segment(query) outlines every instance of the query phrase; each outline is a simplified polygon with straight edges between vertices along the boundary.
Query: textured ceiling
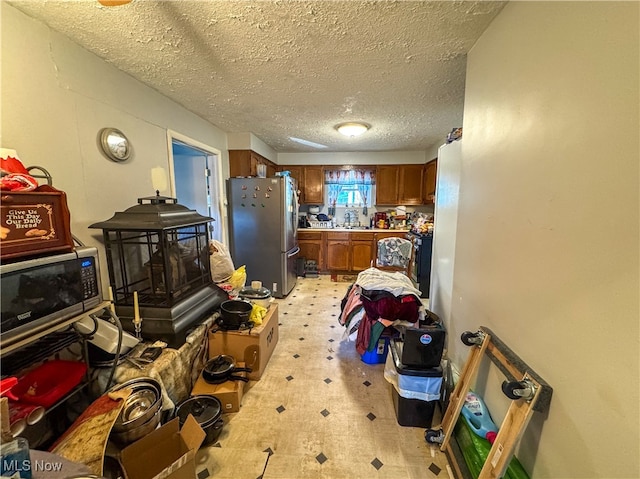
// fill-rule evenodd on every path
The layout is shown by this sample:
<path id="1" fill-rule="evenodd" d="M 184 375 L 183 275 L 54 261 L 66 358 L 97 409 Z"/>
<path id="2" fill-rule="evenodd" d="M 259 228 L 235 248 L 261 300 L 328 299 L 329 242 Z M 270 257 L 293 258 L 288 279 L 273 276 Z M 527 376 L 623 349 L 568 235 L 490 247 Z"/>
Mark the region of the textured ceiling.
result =
<path id="1" fill-rule="evenodd" d="M 128 74 L 164 94 L 228 133 L 252 133 L 278 152 L 425 150 L 442 143 L 450 129 L 462 125 L 466 54 L 503 6 L 504 2 L 474 1 L 210 1 L 167 1 L 135 0 L 124 6 L 104 7 L 95 0 L 65 1 L 27 0 L 7 2 L 29 15 L 35 17 Z M 334 126 L 343 121 L 364 121 L 373 127 L 362 137 L 348 139 L 336 132 Z M 290 136 L 327 146 L 323 150 L 297 144 Z"/>

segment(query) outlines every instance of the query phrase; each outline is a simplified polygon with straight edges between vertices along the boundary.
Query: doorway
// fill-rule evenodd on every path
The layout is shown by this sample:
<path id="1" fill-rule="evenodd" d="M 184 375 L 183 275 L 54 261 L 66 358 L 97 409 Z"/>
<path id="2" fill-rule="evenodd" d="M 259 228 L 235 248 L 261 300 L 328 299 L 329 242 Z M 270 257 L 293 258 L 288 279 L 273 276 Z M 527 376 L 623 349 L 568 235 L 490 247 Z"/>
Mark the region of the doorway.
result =
<path id="1" fill-rule="evenodd" d="M 226 243 L 226 234 L 223 210 L 223 198 L 221 156 L 220 151 L 185 136 L 169 130 L 168 135 L 171 176 L 172 183 L 171 188 L 173 197 L 177 198 L 178 203 L 196 211 L 202 215 L 211 217 L 215 220 L 209 224 L 210 238 Z"/>

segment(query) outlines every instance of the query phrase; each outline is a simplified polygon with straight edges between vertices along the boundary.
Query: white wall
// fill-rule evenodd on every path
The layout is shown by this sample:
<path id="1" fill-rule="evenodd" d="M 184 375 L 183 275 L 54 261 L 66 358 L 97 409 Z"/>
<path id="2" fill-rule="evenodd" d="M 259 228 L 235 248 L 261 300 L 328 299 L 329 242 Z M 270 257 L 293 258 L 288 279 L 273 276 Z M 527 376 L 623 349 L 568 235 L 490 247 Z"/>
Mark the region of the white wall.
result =
<path id="1" fill-rule="evenodd" d="M 169 154 L 167 146 L 167 128 L 221 151 L 223 156 L 223 175 L 228 178 L 228 157 L 225 133 L 160 94 L 106 63 L 41 23 L 28 17 L 2 1 L 0 7 L 2 34 L 2 73 L 0 146 L 16 149 L 24 165 L 39 165 L 49 170 L 54 179 L 54 186 L 66 192 L 71 213 L 72 233 L 88 244 L 95 244 L 102 231 L 87 229 L 88 224 L 110 218 L 114 213 L 136 204 L 137 198 L 154 194 L 151 179 L 151 168 L 162 167 L 169 173 Z M 122 165 L 109 161 L 99 152 L 96 141 L 99 130 L 107 126 L 117 127 L 126 134 L 133 146 L 133 158 Z M 169 195 L 169 189 L 160 193 Z"/>
<path id="2" fill-rule="evenodd" d="M 227 133 L 228 150 L 252 150 L 263 156 L 274 163 L 278 164 L 277 157 L 277 152 L 252 133 L 243 133 Z"/>
<path id="3" fill-rule="evenodd" d="M 635 2 L 509 2 L 468 54 L 461 175 L 451 327 L 451 354 L 460 366 L 469 352 L 458 339 L 461 332 L 488 326 L 554 388 L 549 417 L 534 416 L 518 455 L 535 478 L 639 478 L 639 258 L 639 4 Z M 504 406 L 494 367 L 487 367 L 487 392 L 495 408 Z"/>

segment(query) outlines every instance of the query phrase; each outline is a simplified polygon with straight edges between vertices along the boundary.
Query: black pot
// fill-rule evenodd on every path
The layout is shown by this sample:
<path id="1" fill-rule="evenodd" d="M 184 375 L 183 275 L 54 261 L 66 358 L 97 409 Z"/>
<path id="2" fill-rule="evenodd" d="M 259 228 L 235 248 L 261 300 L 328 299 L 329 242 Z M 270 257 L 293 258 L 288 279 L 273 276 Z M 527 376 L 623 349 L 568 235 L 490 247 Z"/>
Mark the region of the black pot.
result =
<path id="1" fill-rule="evenodd" d="M 248 378 L 239 376 L 233 374 L 237 372 L 252 372 L 252 368 L 241 368 L 235 366 L 235 362 L 233 357 L 226 355 L 220 355 L 206 362 L 202 372 L 203 379 L 208 383 L 213 384 L 220 384 L 229 380 L 240 380 L 248 383 Z"/>
<path id="2" fill-rule="evenodd" d="M 218 321 L 218 324 L 221 329 L 228 330 L 237 330 L 251 322 L 249 320 L 253 305 L 246 301 L 238 300 L 227 300 L 222 303 L 220 307 L 221 311 L 221 315 Z"/>
<path id="3" fill-rule="evenodd" d="M 176 406 L 175 417 L 179 417 L 179 421 L 181 428 L 190 413 L 206 434 L 202 446 L 213 444 L 217 441 L 222 431 L 224 423 L 222 417 L 222 405 L 219 399 L 214 396 L 208 395 L 196 395 L 185 400 Z"/>

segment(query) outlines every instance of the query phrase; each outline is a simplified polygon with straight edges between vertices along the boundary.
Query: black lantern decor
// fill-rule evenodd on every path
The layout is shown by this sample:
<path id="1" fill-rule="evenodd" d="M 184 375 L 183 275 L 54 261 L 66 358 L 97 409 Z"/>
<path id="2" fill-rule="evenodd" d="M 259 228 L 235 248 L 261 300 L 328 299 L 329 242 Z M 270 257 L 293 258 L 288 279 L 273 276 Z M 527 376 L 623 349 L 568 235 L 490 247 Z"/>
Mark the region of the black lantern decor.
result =
<path id="1" fill-rule="evenodd" d="M 208 224 L 214 220 L 178 204 L 174 198 L 162 197 L 157 191 L 155 197 L 138 198 L 138 204 L 114 215 L 111 219 L 93 224 L 89 227 L 103 230 L 110 282 L 117 314 L 126 330 L 139 333 L 146 339 L 162 339 L 174 348 L 183 343 L 188 332 L 213 313 L 228 296 L 212 282 L 210 271 Z M 133 320 L 141 317 L 141 322 Z"/>

